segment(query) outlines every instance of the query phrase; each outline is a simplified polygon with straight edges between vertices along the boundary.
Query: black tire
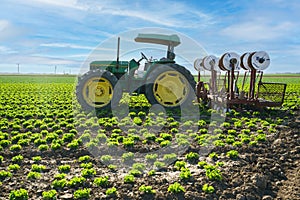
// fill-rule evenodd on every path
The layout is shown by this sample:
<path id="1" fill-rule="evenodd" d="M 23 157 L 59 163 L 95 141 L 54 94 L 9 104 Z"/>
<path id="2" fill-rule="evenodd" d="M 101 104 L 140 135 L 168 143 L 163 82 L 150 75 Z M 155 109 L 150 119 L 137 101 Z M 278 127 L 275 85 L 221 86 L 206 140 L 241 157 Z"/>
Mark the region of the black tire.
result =
<path id="1" fill-rule="evenodd" d="M 155 66 L 155 67 L 149 74 L 146 80 L 146 84 L 145 93 L 148 100 L 150 104 L 154 105 L 155 104 L 159 104 L 164 107 L 167 108 L 172 109 L 176 109 L 181 107 L 184 105 L 192 105 L 193 99 L 194 101 L 196 97 L 195 92 L 196 83 L 192 74 L 185 67 L 175 64 L 171 64 L 167 65 L 161 65 Z M 177 99 L 174 104 L 174 100 L 173 102 L 162 101 L 159 97 L 155 92 L 157 89 L 157 80 L 163 74 L 167 74 L 170 72 L 171 76 L 173 72 L 181 77 L 181 78 L 179 78 L 183 84 L 181 85 L 184 85 L 183 90 L 186 90 L 186 93 L 183 91 L 184 98 L 178 99 Z M 177 87 L 176 83 L 175 81 L 174 83 L 175 87 Z M 178 97 L 178 95 L 173 94 L 173 96 Z M 185 80 L 181 80 L 182 77 L 184 77 Z M 168 90 L 169 93 L 172 93 L 171 90 Z M 160 79 L 163 80 L 163 78 Z"/>
<path id="2" fill-rule="evenodd" d="M 115 75 L 108 71 L 104 70 L 92 70 L 79 77 L 77 86 L 76 87 L 76 92 L 77 100 L 83 109 L 89 112 L 94 111 L 111 111 L 111 102 L 113 98 L 115 102 L 116 101 L 120 100 L 121 96 L 116 92 L 114 90 L 116 84 L 117 84 L 118 80 Z M 95 82 L 98 84 L 96 92 L 95 87 L 92 87 L 94 93 L 90 92 L 88 84 L 95 84 Z M 107 95 L 108 98 L 104 99 L 100 96 Z M 98 96 L 93 99 L 92 95 Z M 95 101 L 97 97 L 99 101 Z M 105 102 L 99 100 L 104 100 Z M 102 84 L 98 83 L 102 82 Z"/>

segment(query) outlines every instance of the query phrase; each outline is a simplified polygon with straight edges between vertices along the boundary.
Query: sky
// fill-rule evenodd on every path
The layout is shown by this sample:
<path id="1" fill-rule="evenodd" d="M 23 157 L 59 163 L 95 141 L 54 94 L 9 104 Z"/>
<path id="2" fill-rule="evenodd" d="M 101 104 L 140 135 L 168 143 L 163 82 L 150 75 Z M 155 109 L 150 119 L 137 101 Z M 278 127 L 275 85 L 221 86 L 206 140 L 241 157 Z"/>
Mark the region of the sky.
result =
<path id="1" fill-rule="evenodd" d="M 300 0 L 266 0 L 262 1 L 256 0 L 188 0 L 147 0 L 61 0 L 1 0 L 0 13 L 0 73 L 16 73 L 19 64 L 20 73 L 54 73 L 56 68 L 58 73 L 79 73 L 83 68 L 87 68 L 91 59 L 100 60 L 116 57 L 116 41 L 109 45 L 106 41 L 115 41 L 118 36 L 129 36 L 121 39 L 121 59 L 129 59 L 128 54 L 136 59 L 140 58 L 139 52 L 143 46 L 136 46 L 133 40 L 139 32 L 154 30 L 159 33 L 159 29 L 168 34 L 174 33 L 181 36 L 181 44 L 177 53 L 179 61 L 181 54 L 190 55 L 188 68 L 195 73 L 191 63 L 193 59 L 200 58 L 207 54 L 219 57 L 226 52 L 235 52 L 241 55 L 246 52 L 266 51 L 271 59 L 271 64 L 265 73 L 282 73 L 286 72 L 299 73 L 300 53 Z M 187 40 L 196 43 L 199 47 L 181 48 Z M 97 54 L 93 54 L 96 49 L 102 49 Z M 151 51 L 147 51 L 147 56 L 151 57 Z M 125 43 L 130 39 L 132 43 Z"/>

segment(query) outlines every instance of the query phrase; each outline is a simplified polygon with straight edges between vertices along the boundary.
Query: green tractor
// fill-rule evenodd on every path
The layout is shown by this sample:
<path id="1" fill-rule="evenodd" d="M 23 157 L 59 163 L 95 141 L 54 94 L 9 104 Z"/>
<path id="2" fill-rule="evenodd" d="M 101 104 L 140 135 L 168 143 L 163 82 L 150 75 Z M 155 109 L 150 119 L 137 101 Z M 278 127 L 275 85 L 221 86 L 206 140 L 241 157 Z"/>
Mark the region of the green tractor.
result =
<path id="1" fill-rule="evenodd" d="M 77 99 L 82 108 L 88 111 L 105 109 L 110 111 L 113 102 L 118 103 L 124 92 L 144 94 L 151 105 L 158 104 L 166 108 L 179 108 L 185 104 L 191 104 L 195 97 L 195 89 L 196 83 L 192 74 L 183 66 L 176 64 L 175 59 L 174 47 L 180 45 L 180 38 L 176 35 L 146 34 L 138 34 L 134 41 L 138 42 L 158 44 L 167 46 L 167 56 L 160 59 L 149 59 L 141 51 L 141 58 L 137 61 L 133 59 L 129 61 L 119 61 L 119 54 L 120 38 L 118 38 L 117 61 L 94 61 L 90 63 L 90 70 L 78 78 L 78 83 L 76 90 Z M 143 71 L 138 71 L 142 60 L 145 60 L 145 65 Z"/>

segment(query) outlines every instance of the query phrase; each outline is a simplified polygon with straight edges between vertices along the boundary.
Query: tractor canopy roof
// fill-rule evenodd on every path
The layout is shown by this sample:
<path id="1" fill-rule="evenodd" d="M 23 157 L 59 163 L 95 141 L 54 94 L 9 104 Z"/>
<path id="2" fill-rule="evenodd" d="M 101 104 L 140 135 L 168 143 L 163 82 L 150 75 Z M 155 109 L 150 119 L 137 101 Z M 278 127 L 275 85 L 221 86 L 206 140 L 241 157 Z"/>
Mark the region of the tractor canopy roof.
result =
<path id="1" fill-rule="evenodd" d="M 176 47 L 177 46 L 180 44 L 180 38 L 176 35 L 175 34 L 171 35 L 153 34 L 138 34 L 138 35 L 135 39 L 136 42 L 148 43 L 159 44 L 163 45 Z"/>

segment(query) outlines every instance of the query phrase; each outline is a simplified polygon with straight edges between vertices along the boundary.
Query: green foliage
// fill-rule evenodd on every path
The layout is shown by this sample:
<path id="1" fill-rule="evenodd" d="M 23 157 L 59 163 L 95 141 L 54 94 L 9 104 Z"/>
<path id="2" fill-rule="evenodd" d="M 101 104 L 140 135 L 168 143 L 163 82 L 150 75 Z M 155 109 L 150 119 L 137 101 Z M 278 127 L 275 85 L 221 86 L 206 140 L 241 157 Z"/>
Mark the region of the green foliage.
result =
<path id="1" fill-rule="evenodd" d="M 115 171 L 117 169 L 117 165 L 109 164 L 108 167 L 110 170 Z"/>
<path id="2" fill-rule="evenodd" d="M 61 144 L 59 142 L 55 141 L 54 140 L 51 144 L 51 149 L 53 150 L 57 150 L 61 148 Z"/>
<path id="3" fill-rule="evenodd" d="M 44 200 L 56 200 L 56 196 L 57 194 L 56 190 L 51 190 L 49 191 L 43 191 L 42 195 L 43 199 Z"/>
<path id="4" fill-rule="evenodd" d="M 234 159 L 238 158 L 238 151 L 234 150 L 231 150 L 226 153 L 226 154 L 229 158 Z"/>
<path id="5" fill-rule="evenodd" d="M 8 171 L 1 170 L 0 173 L 0 180 L 4 180 L 5 178 L 10 177 L 13 175 Z"/>
<path id="6" fill-rule="evenodd" d="M 0 140 L 0 146 L 4 148 L 9 146 L 11 143 L 11 141 L 4 139 L 5 140 Z"/>
<path id="7" fill-rule="evenodd" d="M 162 138 L 165 140 L 172 140 L 172 136 L 173 137 L 171 134 L 165 133 L 161 133 L 160 136 Z"/>
<path id="8" fill-rule="evenodd" d="M 39 138 L 42 136 L 38 136 L 40 137 L 34 140 L 34 144 L 38 146 L 43 144 L 47 144 L 47 141 L 45 139 Z"/>
<path id="9" fill-rule="evenodd" d="M 69 143 L 68 142 L 67 147 L 71 149 L 78 149 L 80 144 L 81 144 L 81 140 L 79 139 L 74 139 Z"/>
<path id="10" fill-rule="evenodd" d="M 222 176 L 220 170 L 218 170 L 215 166 L 211 165 L 205 165 L 204 168 L 206 172 L 206 175 L 209 180 L 222 180 Z"/>
<path id="11" fill-rule="evenodd" d="M 215 191 L 214 187 L 207 184 L 204 184 L 202 188 L 202 191 L 209 194 L 214 192 Z"/>
<path id="12" fill-rule="evenodd" d="M 149 141 L 155 141 L 156 137 L 155 134 L 150 133 L 147 133 L 143 134 L 144 138 Z"/>
<path id="13" fill-rule="evenodd" d="M 141 175 L 143 173 L 139 170 L 135 169 L 131 169 L 129 172 L 129 174 L 130 174 L 136 177 Z"/>
<path id="14" fill-rule="evenodd" d="M 257 141 L 264 142 L 266 141 L 266 134 L 261 134 L 263 133 L 259 134 L 255 137 L 256 142 Z"/>
<path id="15" fill-rule="evenodd" d="M 101 143 L 105 143 L 107 139 L 107 136 L 103 133 L 99 133 L 96 137 L 97 140 Z"/>
<path id="16" fill-rule="evenodd" d="M 165 141 L 160 142 L 160 146 L 163 147 L 170 146 L 171 144 L 172 143 L 168 140 L 163 140 Z"/>
<path id="17" fill-rule="evenodd" d="M 156 171 L 155 170 L 151 170 L 148 172 L 148 176 L 152 176 L 155 175 Z"/>
<path id="18" fill-rule="evenodd" d="M 235 141 L 235 136 L 231 135 L 228 135 L 225 140 L 226 143 L 229 144 L 233 144 Z"/>
<path id="19" fill-rule="evenodd" d="M 199 133 L 202 134 L 207 134 L 208 132 L 209 131 L 205 128 L 201 128 L 203 129 L 199 129 Z"/>
<path id="20" fill-rule="evenodd" d="M 91 140 L 91 136 L 90 133 L 85 133 L 81 135 L 79 139 L 84 143 L 86 143 L 90 141 Z"/>
<path id="21" fill-rule="evenodd" d="M 46 144 L 42 144 L 38 146 L 38 149 L 41 151 L 45 151 L 49 149 L 49 146 Z"/>
<path id="22" fill-rule="evenodd" d="M 158 156 L 157 154 L 147 154 L 145 157 L 147 161 L 151 162 L 155 162 Z"/>
<path id="23" fill-rule="evenodd" d="M 65 133 L 62 138 L 63 141 L 66 142 L 70 142 L 74 139 L 75 135 L 76 134 L 70 133 Z"/>
<path id="24" fill-rule="evenodd" d="M 142 125 L 143 122 L 140 117 L 134 117 L 133 122 L 137 125 L 139 126 Z"/>
<path id="25" fill-rule="evenodd" d="M 12 158 L 12 162 L 16 163 L 20 163 L 24 158 L 22 155 L 18 155 L 13 157 Z M 1 157 L 0 159 L 0 164 L 1 162 Z"/>
<path id="26" fill-rule="evenodd" d="M 224 147 L 225 145 L 225 143 L 221 140 L 216 140 L 212 143 L 216 146 Z"/>
<path id="27" fill-rule="evenodd" d="M 88 177 L 92 177 L 92 176 L 96 175 L 96 170 L 92 168 L 90 169 L 83 169 L 81 173 L 82 176 L 86 178 Z"/>
<path id="28" fill-rule="evenodd" d="M 249 129 L 243 129 L 242 128 L 241 133 L 247 134 L 250 134 L 251 130 Z"/>
<path id="29" fill-rule="evenodd" d="M 209 157 L 212 159 L 218 159 L 218 154 L 215 152 L 213 152 L 209 154 Z"/>
<path id="30" fill-rule="evenodd" d="M 134 145 L 134 139 L 130 138 L 124 138 L 123 141 L 123 145 L 126 147 L 133 147 Z"/>
<path id="31" fill-rule="evenodd" d="M 90 196 L 90 191 L 92 191 L 88 188 L 83 188 L 85 189 L 79 189 L 74 192 L 74 199 L 88 199 Z"/>
<path id="32" fill-rule="evenodd" d="M 4 158 L 4 157 L 0 155 L 0 164 L 3 162 Z"/>
<path id="33" fill-rule="evenodd" d="M 60 180 L 65 178 L 66 176 L 66 174 L 62 173 L 58 173 L 60 174 L 56 174 L 54 177 L 55 179 Z"/>
<path id="34" fill-rule="evenodd" d="M 225 128 L 229 128 L 230 127 L 230 123 L 226 122 L 223 122 L 221 125 L 221 127 Z"/>
<path id="35" fill-rule="evenodd" d="M 22 188 L 18 190 L 15 190 L 11 191 L 9 196 L 9 200 L 27 200 L 29 198 L 27 190 L 26 190 Z"/>
<path id="36" fill-rule="evenodd" d="M 139 191 L 149 194 L 154 194 L 157 192 L 151 188 L 153 187 L 151 186 L 142 185 L 139 187 Z"/>
<path id="37" fill-rule="evenodd" d="M 237 128 L 241 128 L 243 125 L 241 121 L 237 121 L 235 122 L 234 123 L 234 127 Z"/>
<path id="38" fill-rule="evenodd" d="M 201 127 L 203 127 L 207 124 L 205 120 L 199 120 L 198 122 L 198 126 Z"/>
<path id="39" fill-rule="evenodd" d="M 32 157 L 32 160 L 35 162 L 40 162 L 42 160 L 41 156 L 34 156 L 36 157 Z"/>
<path id="40" fill-rule="evenodd" d="M 135 163 L 132 165 L 132 169 L 135 169 L 141 171 L 141 172 L 145 170 L 146 168 L 145 164 L 143 163 Z"/>
<path id="41" fill-rule="evenodd" d="M 124 178 L 124 183 L 134 183 L 135 181 L 135 176 L 131 174 L 127 174 L 129 175 L 125 175 Z"/>
<path id="42" fill-rule="evenodd" d="M 169 131 L 172 133 L 178 133 L 180 131 L 176 128 L 173 128 Z"/>
<path id="43" fill-rule="evenodd" d="M 222 134 L 223 132 L 223 130 L 219 128 L 215 128 L 213 132 L 215 133 L 213 134 Z"/>
<path id="44" fill-rule="evenodd" d="M 10 151 L 20 151 L 22 148 L 22 146 L 18 144 L 13 144 L 12 146 L 11 144 Z"/>
<path id="45" fill-rule="evenodd" d="M 46 168 L 46 166 L 37 164 L 32 164 L 31 169 L 31 171 L 36 172 L 41 172 L 45 170 Z"/>
<path id="46" fill-rule="evenodd" d="M 228 134 L 232 135 L 236 135 L 237 133 L 237 131 L 233 129 L 229 129 L 231 130 L 228 130 Z"/>
<path id="47" fill-rule="evenodd" d="M 109 177 L 107 176 L 103 176 L 105 177 L 101 177 L 95 178 L 93 183 L 98 186 L 104 187 L 108 186 L 109 182 L 108 179 L 109 181 Z"/>
<path id="48" fill-rule="evenodd" d="M 100 160 L 105 163 L 109 163 L 111 161 L 112 157 L 111 155 L 105 155 L 101 156 Z"/>
<path id="49" fill-rule="evenodd" d="M 90 163 L 81 163 L 80 166 L 82 168 L 89 169 L 93 167 L 93 163 L 89 162 Z"/>
<path id="50" fill-rule="evenodd" d="M 79 157 L 78 161 L 81 162 L 89 162 L 91 159 L 91 157 L 87 155 Z"/>
<path id="51" fill-rule="evenodd" d="M 132 161 L 134 157 L 134 153 L 130 152 L 125 152 L 124 154 L 123 152 L 122 158 L 124 162 Z"/>
<path id="52" fill-rule="evenodd" d="M 171 153 L 169 154 L 165 154 L 163 158 L 163 159 L 166 163 L 170 163 L 175 161 L 176 159 L 177 161 L 177 155 L 175 153 Z"/>
<path id="53" fill-rule="evenodd" d="M 249 144 L 251 146 L 256 146 L 257 145 L 257 141 L 250 141 Z"/>
<path id="54" fill-rule="evenodd" d="M 159 169 L 166 166 L 167 165 L 163 162 L 159 161 L 155 161 L 154 164 L 154 166 L 158 169 Z"/>
<path id="55" fill-rule="evenodd" d="M 30 171 L 27 176 L 27 179 L 37 179 L 41 177 L 41 173 L 40 172 L 36 172 Z"/>
<path id="56" fill-rule="evenodd" d="M 185 155 L 187 156 L 185 156 L 188 161 L 190 162 L 194 162 L 198 161 L 199 157 L 199 154 L 195 152 L 191 152 L 187 154 Z"/>
<path id="57" fill-rule="evenodd" d="M 187 168 L 182 168 L 179 176 L 181 179 L 186 180 L 190 178 L 192 176 L 190 170 Z"/>
<path id="58" fill-rule="evenodd" d="M 86 178 L 82 177 L 74 177 L 66 184 L 71 187 L 76 187 L 83 186 L 83 185 L 86 180 Z M 63 180 L 62 178 L 61 180 Z"/>
<path id="59" fill-rule="evenodd" d="M 51 184 L 53 188 L 57 189 L 61 189 L 65 187 L 67 185 L 68 181 L 65 179 L 57 180 L 57 179 L 53 181 L 52 184 Z"/>
<path id="60" fill-rule="evenodd" d="M 67 164 L 63 165 L 62 165 L 58 167 L 59 172 L 61 173 L 65 173 L 70 172 L 71 166 Z"/>
<path id="61" fill-rule="evenodd" d="M 115 196 L 117 193 L 117 189 L 114 187 L 110 188 L 109 187 L 106 191 L 106 195 L 109 196 Z"/>
<path id="62" fill-rule="evenodd" d="M 17 164 L 10 164 L 7 168 L 8 170 L 16 172 L 14 171 L 16 171 L 20 169 L 20 166 Z"/>
<path id="63" fill-rule="evenodd" d="M 222 167 L 223 165 L 224 167 L 224 162 L 218 162 L 220 161 L 216 162 L 216 166 Z"/>
<path id="64" fill-rule="evenodd" d="M 176 182 L 174 184 L 170 184 L 168 188 L 168 192 L 175 193 L 180 193 L 185 192 L 185 189 L 180 183 Z"/>
<path id="65" fill-rule="evenodd" d="M 176 161 L 175 165 L 174 163 L 174 168 L 177 170 L 181 170 L 181 169 L 186 167 L 186 162 L 184 161 Z"/>
<path id="66" fill-rule="evenodd" d="M 236 141 L 231 145 L 234 147 L 241 147 L 243 144 L 244 143 L 240 141 Z"/>

